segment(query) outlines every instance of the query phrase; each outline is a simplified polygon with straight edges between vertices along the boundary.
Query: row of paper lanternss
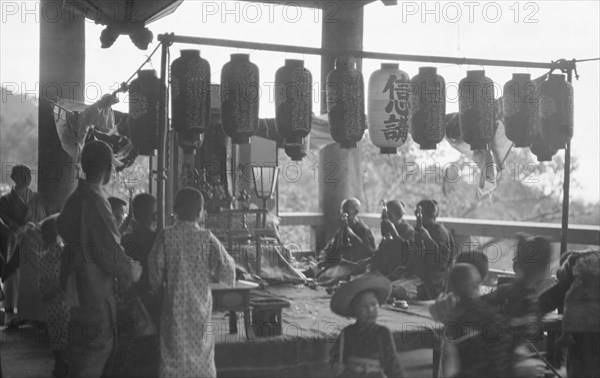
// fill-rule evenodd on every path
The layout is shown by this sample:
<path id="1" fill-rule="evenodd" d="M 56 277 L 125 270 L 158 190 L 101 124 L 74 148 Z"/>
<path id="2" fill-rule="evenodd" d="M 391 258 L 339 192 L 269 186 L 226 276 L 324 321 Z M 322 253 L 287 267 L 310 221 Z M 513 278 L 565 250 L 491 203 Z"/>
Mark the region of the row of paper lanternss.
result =
<path id="1" fill-rule="evenodd" d="M 433 67 L 420 67 L 418 74 L 411 78 L 395 64 L 385 63 L 371 75 L 368 84 L 368 119 L 365 115 L 365 87 L 362 73 L 355 68 L 355 60 L 350 57 L 337 57 L 334 70 L 327 76 L 326 92 L 328 116 L 332 138 L 344 148 L 354 148 L 362 138 L 368 123 L 370 140 L 384 153 L 394 153 L 406 140 L 410 131 L 413 140 L 426 150 L 435 149 L 446 135 L 446 83 Z M 506 134 L 516 147 L 529 147 L 541 162 L 549 159 L 573 137 L 573 89 L 562 74 L 551 74 L 541 82 L 532 81 L 529 74 L 516 73 L 504 86 L 501 101 Z M 209 63 L 200 57 L 199 50 L 181 50 L 181 56 L 171 64 L 171 120 L 180 146 L 188 153 L 201 147 L 203 135 L 210 123 L 211 105 L 211 71 Z M 275 81 L 276 130 L 285 143 L 286 151 L 297 161 L 306 155 L 312 120 L 312 76 L 302 60 L 287 59 L 284 66 L 277 71 Z M 221 124 L 226 135 L 232 138 L 233 143 L 244 144 L 259 130 L 259 69 L 250 60 L 248 54 L 232 54 L 230 62 L 225 64 L 221 73 Z M 487 149 L 495 134 L 500 102 L 494 98 L 494 84 L 483 70 L 473 70 L 458 85 L 460 134 L 473 150 Z M 157 145 L 158 106 L 160 82 L 153 70 L 142 70 L 130 86 L 130 137 L 142 154 L 151 155 Z"/>

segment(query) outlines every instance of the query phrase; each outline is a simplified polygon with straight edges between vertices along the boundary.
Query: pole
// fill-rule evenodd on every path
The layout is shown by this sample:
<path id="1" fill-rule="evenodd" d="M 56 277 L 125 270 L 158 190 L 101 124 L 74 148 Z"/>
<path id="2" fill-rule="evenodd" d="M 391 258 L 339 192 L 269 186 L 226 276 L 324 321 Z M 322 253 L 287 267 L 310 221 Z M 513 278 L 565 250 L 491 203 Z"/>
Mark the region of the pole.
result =
<path id="1" fill-rule="evenodd" d="M 162 45 L 161 54 L 160 89 L 159 104 L 158 146 L 157 161 L 157 229 L 159 231 L 163 229 L 165 224 L 165 189 L 164 185 L 165 179 L 165 151 L 166 145 L 165 145 L 167 121 L 166 106 L 166 87 L 167 56 L 170 43 L 166 41 L 161 41 Z"/>
<path id="2" fill-rule="evenodd" d="M 565 150 L 563 189 L 562 212 L 561 244 L 560 254 L 565 253 L 567 249 L 568 237 L 569 212 L 570 190 L 571 149 L 570 140 L 566 145 Z M 568 68 L 567 73 L 567 81 L 572 84 L 572 76 L 573 70 Z"/>
<path id="3" fill-rule="evenodd" d="M 570 70 L 574 68 L 576 61 L 572 60 L 563 60 L 555 62 L 540 62 L 482 59 L 480 58 L 463 58 L 440 56 L 413 55 L 364 51 L 357 49 L 336 48 L 332 47 L 314 48 L 298 46 L 221 39 L 161 34 L 157 37 L 159 41 L 168 40 L 174 43 L 180 43 L 235 48 L 303 54 L 308 55 L 334 56 L 341 55 L 351 55 L 358 59 L 369 59 L 431 63 L 484 66 L 496 66 L 530 68 Z"/>

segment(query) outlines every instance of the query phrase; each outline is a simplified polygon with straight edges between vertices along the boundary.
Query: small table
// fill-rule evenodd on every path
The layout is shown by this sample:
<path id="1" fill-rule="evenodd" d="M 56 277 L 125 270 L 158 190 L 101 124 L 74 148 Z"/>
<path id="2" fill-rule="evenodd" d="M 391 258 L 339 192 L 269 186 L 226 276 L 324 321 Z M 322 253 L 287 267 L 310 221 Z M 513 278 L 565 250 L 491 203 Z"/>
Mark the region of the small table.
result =
<path id="1" fill-rule="evenodd" d="M 211 288 L 213 299 L 213 311 L 229 311 L 229 323 L 230 333 L 234 334 L 237 333 L 237 318 L 236 311 L 243 311 L 244 315 L 244 325 L 247 339 L 254 339 L 254 333 L 250 318 L 250 291 L 259 287 L 259 285 L 248 281 L 240 280 L 235 282 L 234 286 L 229 286 L 219 283 L 215 283 L 211 284 Z"/>

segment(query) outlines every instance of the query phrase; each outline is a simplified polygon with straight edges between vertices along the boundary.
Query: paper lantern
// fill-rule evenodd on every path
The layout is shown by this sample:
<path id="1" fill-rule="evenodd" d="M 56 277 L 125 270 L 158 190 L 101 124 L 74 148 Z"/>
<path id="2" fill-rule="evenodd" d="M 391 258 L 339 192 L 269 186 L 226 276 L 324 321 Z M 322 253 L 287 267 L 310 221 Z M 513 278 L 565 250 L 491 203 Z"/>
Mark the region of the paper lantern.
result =
<path id="1" fill-rule="evenodd" d="M 374 72 L 369 79 L 368 92 L 368 122 L 369 136 L 373 144 L 380 148 L 381 154 L 395 154 L 398 147 L 405 143 L 408 136 L 409 128 L 408 122 L 410 109 L 409 98 L 409 89 L 410 79 L 407 73 L 400 70 L 398 64 L 388 63 L 383 63 L 380 69 Z"/>
<path id="2" fill-rule="evenodd" d="M 541 133 L 539 129 L 535 129 L 531 136 L 531 142 L 530 149 L 533 154 L 537 157 L 538 162 L 543 162 L 552 161 L 552 157 L 558 152 L 558 148 L 547 142 Z"/>
<path id="3" fill-rule="evenodd" d="M 131 82 L 129 86 L 129 117 L 128 121 L 130 130 L 130 137 L 132 142 L 139 150 L 139 155 L 152 156 L 157 148 L 158 134 L 158 126 L 159 122 L 158 117 L 160 82 L 155 70 L 142 70 L 138 72 L 138 77 Z"/>
<path id="4" fill-rule="evenodd" d="M 467 76 L 459 82 L 459 122 L 461 133 L 465 142 L 471 146 L 471 150 L 484 150 L 488 149 L 488 144 L 493 140 L 496 126 L 494 88 L 494 84 L 492 80 L 485 76 L 485 71 L 481 70 L 475 70 L 471 71 L 467 71 Z"/>
<path id="5" fill-rule="evenodd" d="M 276 110 L 275 121 L 277 132 L 291 144 L 299 144 L 303 138 L 310 134 L 312 123 L 312 76 L 309 70 L 304 67 L 304 60 L 285 59 L 285 65 L 276 72 L 275 81 L 275 94 Z"/>
<path id="6" fill-rule="evenodd" d="M 362 139 L 366 126 L 365 108 L 364 99 L 364 80 L 361 72 L 355 68 L 355 60 L 351 57 L 337 57 L 335 64 L 335 69 L 328 74 L 326 87 L 327 89 L 327 109 L 331 135 L 334 140 L 339 143 L 341 148 L 356 148 L 358 142 Z"/>
<path id="7" fill-rule="evenodd" d="M 409 120 L 410 130 L 413 140 L 420 145 L 421 150 L 431 150 L 436 149 L 438 143 L 442 141 L 445 135 L 446 91 L 445 89 L 446 85 L 444 78 L 437 74 L 437 69 L 434 67 L 420 67 L 418 74 L 411 79 L 410 88 L 410 107 Z"/>
<path id="8" fill-rule="evenodd" d="M 226 63 L 223 67 L 221 75 L 221 118 L 222 126 L 226 135 L 232 138 L 233 144 L 246 144 L 250 143 L 250 137 L 256 134 L 259 126 L 259 103 L 260 95 L 259 72 L 258 67 L 254 64 L 250 62 L 248 54 L 232 54 L 230 62 Z"/>
<path id="9" fill-rule="evenodd" d="M 193 130 L 185 130 L 187 131 L 177 133 L 177 142 L 179 146 L 183 149 L 184 154 L 195 154 L 202 146 L 204 134 Z"/>
<path id="10" fill-rule="evenodd" d="M 310 134 L 305 137 L 300 139 L 300 142 L 290 143 L 286 142 L 283 146 L 286 154 L 294 161 L 301 161 L 305 157 L 306 157 L 310 147 Z"/>
<path id="11" fill-rule="evenodd" d="M 541 133 L 545 141 L 560 149 L 564 149 L 566 144 L 573 138 L 574 118 L 574 104 L 573 89 L 572 85 L 565 80 L 565 75 L 561 74 L 550 74 L 547 81 L 540 84 L 540 105 L 539 110 L 541 126 Z"/>
<path id="12" fill-rule="evenodd" d="M 539 121 L 539 88 L 537 84 L 531 80 L 531 74 L 515 73 L 512 79 L 507 82 L 504 86 L 502 99 L 503 109 L 503 120 L 505 127 L 507 138 L 515 144 L 515 147 L 528 147 L 531 143 L 531 136 Z"/>
<path id="13" fill-rule="evenodd" d="M 188 153 L 200 147 L 202 139 L 201 134 L 205 132 L 210 123 L 211 107 L 211 76 L 209 63 L 200 57 L 200 50 L 181 50 L 181 56 L 171 64 L 171 91 L 172 105 L 171 112 L 173 128 L 177 131 L 178 144 Z M 191 140 L 187 141 L 188 136 Z"/>

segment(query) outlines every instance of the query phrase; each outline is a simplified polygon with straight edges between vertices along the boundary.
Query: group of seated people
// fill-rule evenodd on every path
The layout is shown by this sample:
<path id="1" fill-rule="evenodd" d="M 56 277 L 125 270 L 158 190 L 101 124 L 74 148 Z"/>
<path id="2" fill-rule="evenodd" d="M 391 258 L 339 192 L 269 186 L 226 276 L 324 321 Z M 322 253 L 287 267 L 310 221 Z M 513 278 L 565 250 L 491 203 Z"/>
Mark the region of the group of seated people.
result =
<path id="1" fill-rule="evenodd" d="M 538 348 L 543 341 L 544 329 L 542 323 L 542 316 L 559 308 L 564 309 L 562 332 L 557 344 L 566 349 L 566 365 L 567 377 L 600 377 L 600 256 L 600 251 L 571 252 L 563 255 L 554 285 L 539 292 L 550 272 L 551 261 L 550 242 L 546 237 L 518 234 L 513 260 L 515 278 L 500 285 L 490 293 L 483 295 L 481 287 L 489 272 L 489 259 L 482 251 L 470 250 L 458 254 L 453 265 L 448 271 L 445 288 L 429 306 L 430 317 L 443 325 L 439 337 L 441 354 L 436 362 L 438 377 L 540 377 L 543 371 L 551 371 Z M 331 311 L 343 316 L 356 318 L 356 323 L 344 328 L 330 352 L 330 363 L 335 376 L 343 377 L 354 376 L 390 376 L 401 377 L 406 376 L 396 351 L 395 340 L 389 329 L 376 324 L 378 306 L 384 304 L 393 295 L 391 282 L 381 274 L 369 271 L 338 287 L 331 300 Z"/>
<path id="2" fill-rule="evenodd" d="M 415 206 L 418 210 L 417 225 L 414 227 L 403 219 L 405 212 L 405 203 L 395 200 L 389 201 L 382 215 L 381 228 L 382 240 L 377 248 L 373 232 L 359 217 L 361 202 L 355 198 L 350 198 L 343 201 L 340 210 L 342 214 L 342 225 L 331 240 L 320 253 L 315 276 L 322 282 L 334 283 L 365 271 L 381 273 L 392 281 L 404 278 L 413 283 L 394 287 L 394 297 L 406 299 L 433 299 L 444 290 L 444 281 L 455 258 L 457 251 L 452 234 L 436 220 L 439 213 L 439 206 L 436 200 L 422 200 Z"/>

